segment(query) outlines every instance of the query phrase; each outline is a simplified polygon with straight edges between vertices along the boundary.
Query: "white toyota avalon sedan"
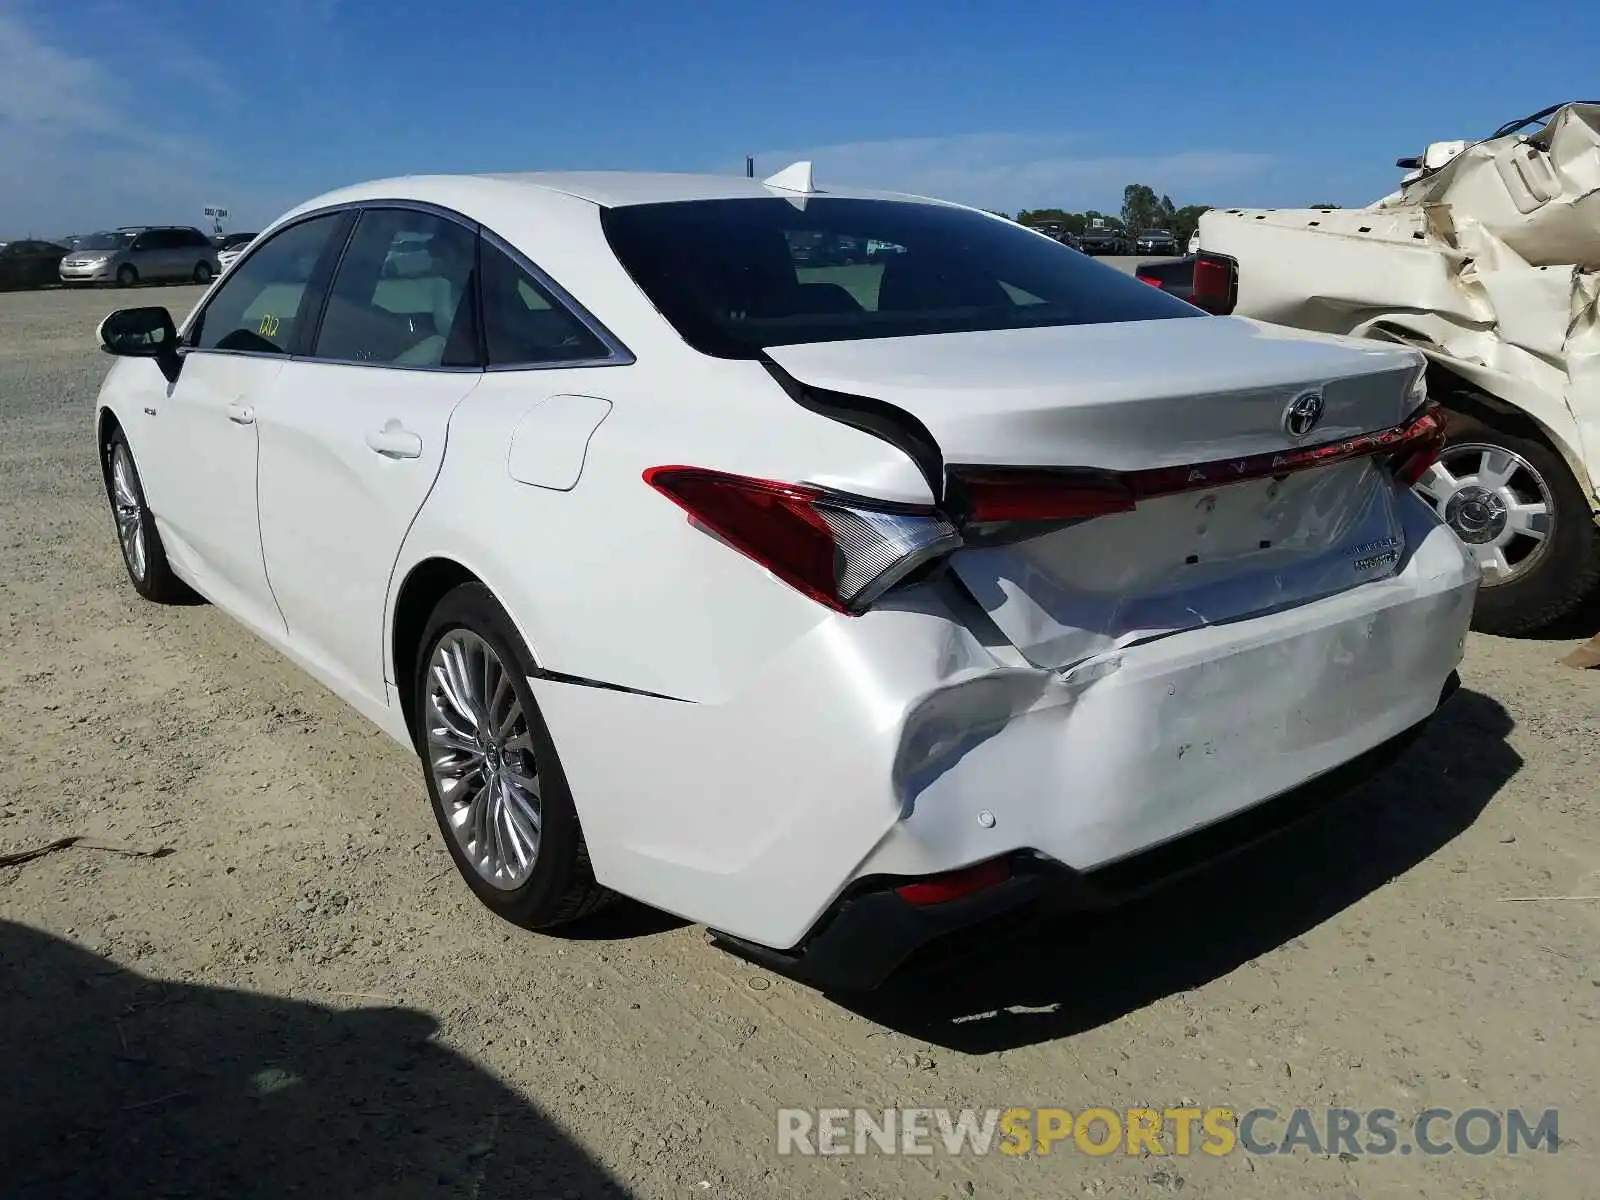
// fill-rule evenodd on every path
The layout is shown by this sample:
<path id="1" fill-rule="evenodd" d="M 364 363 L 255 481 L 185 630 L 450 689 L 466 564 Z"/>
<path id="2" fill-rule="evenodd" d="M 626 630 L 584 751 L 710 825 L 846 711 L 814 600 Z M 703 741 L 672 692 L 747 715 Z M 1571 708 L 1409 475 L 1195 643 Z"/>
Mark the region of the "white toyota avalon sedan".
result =
<path id="1" fill-rule="evenodd" d="M 181 322 L 159 307 L 114 312 L 99 333 L 114 362 L 98 399 L 95 429 L 116 529 L 132 585 L 152 601 L 207 597 L 417 753 L 444 842 L 470 888 L 498 915 L 534 928 L 573 920 L 619 893 L 709 925 L 729 946 L 831 987 L 870 987 L 932 937 L 1051 899 L 1113 902 L 1262 836 L 1362 780 L 1395 756 L 1453 688 L 1478 576 L 1456 539 L 1409 490 L 1441 443 L 1415 351 L 1215 317 L 999 217 L 923 198 L 818 187 L 802 165 L 766 180 L 634 174 L 411 177 L 352 187 L 305 203 L 264 231 Z"/>

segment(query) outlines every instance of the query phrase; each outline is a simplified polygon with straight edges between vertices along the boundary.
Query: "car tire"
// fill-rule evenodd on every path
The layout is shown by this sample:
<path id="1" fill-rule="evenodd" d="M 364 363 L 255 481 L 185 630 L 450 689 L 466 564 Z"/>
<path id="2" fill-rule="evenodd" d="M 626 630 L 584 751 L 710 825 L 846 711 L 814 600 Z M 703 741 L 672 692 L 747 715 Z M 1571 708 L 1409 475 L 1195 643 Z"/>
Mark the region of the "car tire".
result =
<path id="1" fill-rule="evenodd" d="M 214 277 L 214 273 L 209 263 L 202 261 L 195 266 L 192 278 L 194 283 L 201 285 L 208 285 Z"/>
<path id="2" fill-rule="evenodd" d="M 458 585 L 441 599 L 425 627 L 413 673 L 413 735 L 437 824 L 458 871 L 481 902 L 504 920 L 527 928 L 547 929 L 583 918 L 605 906 L 615 895 L 594 880 L 581 827 L 558 754 L 527 682 L 536 667 L 513 623 L 487 588 L 476 582 Z"/>
<path id="3" fill-rule="evenodd" d="M 136 268 L 129 264 L 125 264 L 118 268 L 115 278 L 118 286 L 123 288 L 135 286 L 140 279 Z"/>
<path id="4" fill-rule="evenodd" d="M 1416 490 L 1482 561 L 1494 545 L 1485 539 L 1499 524 L 1484 525 L 1467 505 L 1475 498 L 1467 489 L 1478 488 L 1480 493 L 1509 469 L 1505 488 L 1490 491 L 1490 505 L 1514 496 L 1528 512 L 1546 509 L 1545 532 L 1536 542 L 1530 535 L 1513 536 L 1501 555 L 1514 567 L 1501 582 L 1486 576 L 1478 592 L 1472 627 L 1479 632 L 1511 636 L 1535 633 L 1575 611 L 1600 591 L 1600 532 L 1584 492 L 1563 457 L 1543 439 L 1450 410 L 1440 465 L 1423 477 Z"/>
<path id="5" fill-rule="evenodd" d="M 113 431 L 102 449 L 102 463 L 106 489 L 125 569 L 136 591 L 148 601 L 171 604 L 192 602 L 195 596 L 192 590 L 172 572 L 154 519 L 145 503 L 141 479 L 125 436 L 119 427 Z"/>

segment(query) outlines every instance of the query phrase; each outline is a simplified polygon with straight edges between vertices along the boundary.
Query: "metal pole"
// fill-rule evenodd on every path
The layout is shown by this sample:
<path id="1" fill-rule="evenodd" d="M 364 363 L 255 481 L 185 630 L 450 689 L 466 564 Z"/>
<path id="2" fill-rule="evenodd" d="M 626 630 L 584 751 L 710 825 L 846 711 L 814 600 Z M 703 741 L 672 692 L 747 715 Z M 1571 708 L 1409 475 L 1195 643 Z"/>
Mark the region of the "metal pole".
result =
<path id="1" fill-rule="evenodd" d="M 755 160 L 753 156 L 746 156 L 746 178 L 754 178 L 754 166 Z"/>

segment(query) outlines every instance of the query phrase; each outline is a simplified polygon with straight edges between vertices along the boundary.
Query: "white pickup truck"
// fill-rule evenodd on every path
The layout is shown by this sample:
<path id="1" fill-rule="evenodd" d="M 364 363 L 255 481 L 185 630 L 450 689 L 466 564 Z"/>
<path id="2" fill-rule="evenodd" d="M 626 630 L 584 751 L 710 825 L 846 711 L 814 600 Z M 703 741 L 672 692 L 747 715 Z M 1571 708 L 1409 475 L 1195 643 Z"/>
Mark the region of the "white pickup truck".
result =
<path id="1" fill-rule="evenodd" d="M 1571 612 L 1600 590 L 1600 227 L 1600 102 L 1569 102 L 1508 124 L 1483 140 L 1433 143 L 1420 158 L 1399 160 L 1409 172 L 1396 192 L 1362 209 L 1212 210 L 1202 216 L 1192 285 L 1194 302 L 1209 309 L 1305 329 L 1405 343 L 1428 355 L 1430 394 L 1448 410 L 1449 441 L 1442 458 L 1416 489 L 1474 552 L 1484 574 L 1474 627 L 1496 633 L 1529 633 Z"/>

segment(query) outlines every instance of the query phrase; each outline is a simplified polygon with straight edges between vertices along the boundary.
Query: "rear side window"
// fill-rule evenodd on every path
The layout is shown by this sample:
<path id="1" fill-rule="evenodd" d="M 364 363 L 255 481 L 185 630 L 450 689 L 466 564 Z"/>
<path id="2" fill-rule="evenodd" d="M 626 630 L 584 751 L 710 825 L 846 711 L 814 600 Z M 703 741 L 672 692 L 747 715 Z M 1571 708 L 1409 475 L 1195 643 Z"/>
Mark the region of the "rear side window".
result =
<path id="1" fill-rule="evenodd" d="M 344 226 L 344 214 L 333 213 L 300 222 L 278 233 L 254 251 L 229 274 L 210 299 L 189 339 L 196 349 L 209 350 L 289 353 L 300 321 L 316 315 L 306 292 L 314 271 L 335 233 Z"/>
<path id="2" fill-rule="evenodd" d="M 534 277 L 486 240 L 482 246 L 483 292 L 483 313 L 489 365 L 498 366 L 536 365 L 607 358 L 610 350 L 589 328 L 550 294 Z"/>
<path id="3" fill-rule="evenodd" d="M 606 235 L 621 264 L 690 345 L 718 357 L 753 357 L 768 345 L 1043 326 L 1061 326 L 1204 316 L 1188 304 L 1017 225 L 964 209 L 918 202 L 813 198 L 801 209 L 782 197 L 679 202 L 611 208 L 601 214 Z"/>
<path id="4" fill-rule="evenodd" d="M 363 212 L 334 278 L 313 354 L 319 358 L 397 366 L 428 367 L 478 365 L 474 299 L 477 232 L 442 217 L 407 209 L 371 209 Z"/>

